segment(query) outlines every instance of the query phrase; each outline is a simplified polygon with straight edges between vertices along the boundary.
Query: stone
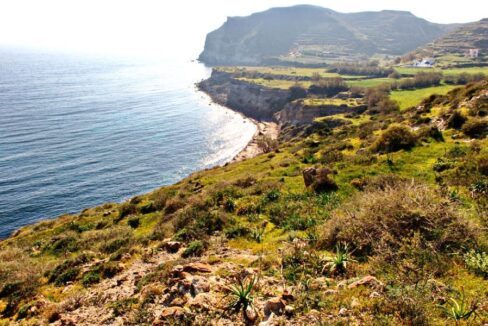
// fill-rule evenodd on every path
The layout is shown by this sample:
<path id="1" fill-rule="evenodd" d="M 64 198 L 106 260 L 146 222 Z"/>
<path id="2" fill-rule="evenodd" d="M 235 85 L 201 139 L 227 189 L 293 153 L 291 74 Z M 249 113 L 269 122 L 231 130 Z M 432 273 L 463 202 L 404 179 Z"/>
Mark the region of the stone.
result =
<path id="1" fill-rule="evenodd" d="M 187 303 L 187 306 L 193 309 L 199 310 L 203 310 L 207 311 L 211 309 L 211 308 L 215 306 L 215 299 L 211 294 L 207 293 L 199 293 Z"/>
<path id="2" fill-rule="evenodd" d="M 158 318 L 154 321 L 153 326 L 166 325 L 167 323 L 166 324 L 167 319 L 179 318 L 185 315 L 185 311 L 183 308 L 179 307 L 166 307 L 164 308 L 163 308 Z"/>
<path id="3" fill-rule="evenodd" d="M 268 316 L 272 313 L 276 315 L 282 315 L 285 309 L 286 303 L 281 297 L 276 297 L 270 299 L 265 303 L 264 310 L 265 315 Z"/>
<path id="4" fill-rule="evenodd" d="M 304 182 L 306 187 L 309 188 L 309 187 L 316 192 L 330 191 L 337 190 L 337 185 L 333 179 L 328 176 L 335 172 L 327 168 L 318 168 L 310 167 L 305 169 L 302 171 Z"/>
<path id="5" fill-rule="evenodd" d="M 209 264 L 198 262 L 194 262 L 196 263 L 190 263 L 183 266 L 183 271 L 191 273 L 196 273 L 194 272 L 201 273 L 210 273 L 212 272 L 212 268 Z"/>
<path id="6" fill-rule="evenodd" d="M 211 287 L 209 281 L 206 279 L 202 277 L 194 277 L 192 280 L 191 287 L 191 291 L 193 295 L 197 295 L 197 294 L 205 292 L 209 292 Z"/>
<path id="7" fill-rule="evenodd" d="M 289 317 L 293 316 L 295 313 L 295 308 L 291 305 L 287 305 L 285 308 L 285 315 Z"/>
<path id="8" fill-rule="evenodd" d="M 381 294 L 375 291 L 374 291 L 370 294 L 369 298 L 374 299 L 372 298 L 377 298 L 381 297 Z"/>
<path id="9" fill-rule="evenodd" d="M 346 316 L 348 312 L 346 308 L 345 309 L 344 307 L 340 309 L 338 315 L 341 316 Z"/>
<path id="10" fill-rule="evenodd" d="M 323 292 L 325 293 L 323 294 L 328 295 L 334 295 L 338 293 L 338 291 L 337 290 L 329 289 Z"/>
<path id="11" fill-rule="evenodd" d="M 258 318 L 258 315 L 255 309 L 250 306 L 248 306 L 245 311 L 244 314 L 246 319 L 249 321 L 254 323 Z"/>
<path id="12" fill-rule="evenodd" d="M 348 285 L 348 288 L 351 289 L 355 288 L 359 286 L 365 286 L 377 289 L 381 289 L 384 287 L 383 283 L 379 281 L 376 277 L 369 275 L 364 277 L 359 280 L 352 283 Z"/>

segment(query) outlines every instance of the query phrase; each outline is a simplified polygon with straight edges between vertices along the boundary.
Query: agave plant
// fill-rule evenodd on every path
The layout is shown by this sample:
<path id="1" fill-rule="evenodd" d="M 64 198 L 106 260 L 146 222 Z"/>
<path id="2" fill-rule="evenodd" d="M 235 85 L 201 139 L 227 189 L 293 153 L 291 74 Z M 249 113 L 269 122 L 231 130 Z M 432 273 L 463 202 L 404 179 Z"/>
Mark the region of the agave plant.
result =
<path id="1" fill-rule="evenodd" d="M 252 279 L 242 278 L 238 278 L 236 283 L 229 287 L 230 295 L 232 295 L 234 300 L 230 306 L 230 308 L 237 312 L 240 310 L 245 311 L 247 308 L 252 306 L 253 302 L 253 298 L 251 294 L 257 282 L 256 275 Z"/>
<path id="2" fill-rule="evenodd" d="M 342 245 L 338 244 L 336 247 L 336 253 L 333 257 L 329 257 L 325 258 L 326 263 L 322 271 L 323 272 L 328 268 L 330 273 L 337 273 L 341 274 L 346 272 L 347 268 L 347 263 L 356 261 L 350 257 L 350 253 L 347 244 Z"/>
<path id="3" fill-rule="evenodd" d="M 456 320 L 456 321 L 465 320 L 469 319 L 475 312 L 477 307 L 473 301 L 470 305 L 467 304 L 465 296 L 463 291 L 460 296 L 460 300 L 459 301 L 454 298 L 450 298 L 446 305 L 442 307 L 450 318 Z"/>

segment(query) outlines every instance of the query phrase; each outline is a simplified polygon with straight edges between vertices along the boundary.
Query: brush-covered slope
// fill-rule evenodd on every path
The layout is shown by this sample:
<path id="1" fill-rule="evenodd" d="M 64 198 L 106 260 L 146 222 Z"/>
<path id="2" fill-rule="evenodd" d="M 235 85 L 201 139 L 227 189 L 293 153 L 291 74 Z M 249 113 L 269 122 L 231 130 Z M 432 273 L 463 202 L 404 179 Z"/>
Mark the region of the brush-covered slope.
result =
<path id="1" fill-rule="evenodd" d="M 483 62 L 484 63 L 488 62 L 488 17 L 477 22 L 470 23 L 457 28 L 446 35 L 436 40 L 419 50 L 419 53 L 422 53 L 426 55 L 432 55 L 436 57 L 442 62 L 461 65 L 466 63 L 470 64 Z M 479 51 L 477 57 L 470 57 L 469 51 L 476 49 Z"/>
<path id="2" fill-rule="evenodd" d="M 482 81 L 452 91 L 444 96 L 431 96 L 420 105 L 403 111 L 384 101 L 381 110 L 370 95 L 369 110 L 337 114 L 304 126 L 284 125 L 277 147 L 267 153 L 248 160 L 196 173 L 176 184 L 133 198 L 122 204 L 112 203 L 23 228 L 10 238 L 0 242 L 0 325 L 43 325 L 49 322 L 59 325 L 257 325 L 264 321 L 266 325 L 436 325 L 460 324 L 483 325 L 488 322 L 488 268 L 487 203 L 488 168 L 487 112 L 488 84 Z M 332 99 L 305 98 L 309 105 Z"/>
<path id="3" fill-rule="evenodd" d="M 275 8 L 245 17 L 230 17 L 222 27 L 208 34 L 203 52 L 200 56 L 200 60 L 210 65 L 235 64 L 257 64 L 267 59 L 290 55 L 296 57 L 312 55 L 326 59 L 357 58 L 363 55 L 384 54 L 403 54 L 444 35 L 451 27 L 447 25 L 434 24 L 415 16 L 408 12 L 394 11 L 368 12 L 345 14 L 314 6 L 302 5 L 283 8 Z"/>

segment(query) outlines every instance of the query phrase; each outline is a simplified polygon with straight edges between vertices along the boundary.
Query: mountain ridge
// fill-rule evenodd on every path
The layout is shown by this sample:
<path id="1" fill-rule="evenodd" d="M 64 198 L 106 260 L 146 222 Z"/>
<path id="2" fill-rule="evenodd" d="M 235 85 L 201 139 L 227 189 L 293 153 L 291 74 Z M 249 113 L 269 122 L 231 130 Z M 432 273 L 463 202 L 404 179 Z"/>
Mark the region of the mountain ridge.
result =
<path id="1" fill-rule="evenodd" d="M 369 57 L 375 54 L 390 55 L 402 55 L 451 32 L 457 25 L 431 23 L 406 11 L 385 10 L 376 12 L 372 11 L 352 13 L 342 13 L 326 8 L 307 5 L 273 8 L 244 17 L 229 17 L 222 26 L 207 35 L 204 49 L 198 60 L 210 65 L 233 64 L 262 64 L 268 59 L 286 56 L 295 58 L 313 55 L 328 60 L 350 59 L 355 60 L 362 57 Z"/>

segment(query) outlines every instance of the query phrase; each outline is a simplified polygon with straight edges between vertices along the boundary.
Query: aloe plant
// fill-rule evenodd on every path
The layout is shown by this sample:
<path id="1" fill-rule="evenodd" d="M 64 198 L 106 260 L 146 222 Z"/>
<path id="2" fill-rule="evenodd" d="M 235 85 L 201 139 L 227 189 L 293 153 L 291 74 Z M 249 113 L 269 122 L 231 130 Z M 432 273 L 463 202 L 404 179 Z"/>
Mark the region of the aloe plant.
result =
<path id="1" fill-rule="evenodd" d="M 347 269 L 347 264 L 350 262 L 356 261 L 350 257 L 350 253 L 347 244 L 341 245 L 340 244 L 336 246 L 336 254 L 332 257 L 328 257 L 325 259 L 326 263 L 324 267 L 323 272 L 327 267 L 330 273 L 344 273 Z"/>
<path id="2" fill-rule="evenodd" d="M 235 284 L 229 287 L 230 293 L 234 298 L 233 303 L 232 301 L 231 307 L 234 311 L 238 311 L 242 309 L 244 312 L 248 307 L 252 306 L 253 302 L 252 292 L 257 282 L 257 278 L 254 276 L 253 278 L 246 281 L 246 278 L 239 278 Z"/>

